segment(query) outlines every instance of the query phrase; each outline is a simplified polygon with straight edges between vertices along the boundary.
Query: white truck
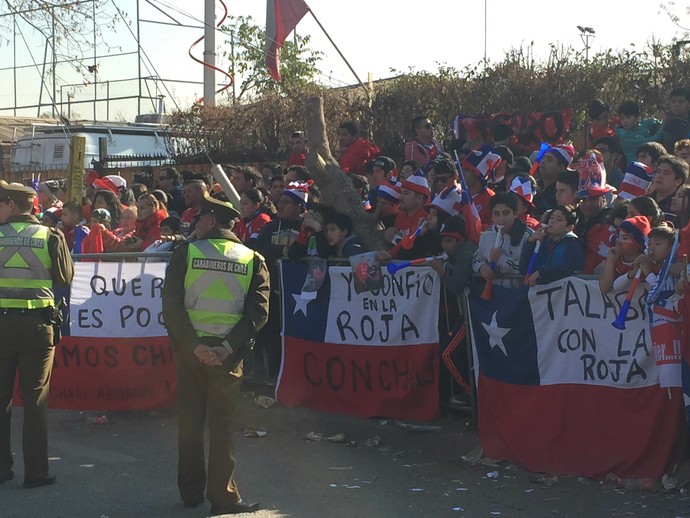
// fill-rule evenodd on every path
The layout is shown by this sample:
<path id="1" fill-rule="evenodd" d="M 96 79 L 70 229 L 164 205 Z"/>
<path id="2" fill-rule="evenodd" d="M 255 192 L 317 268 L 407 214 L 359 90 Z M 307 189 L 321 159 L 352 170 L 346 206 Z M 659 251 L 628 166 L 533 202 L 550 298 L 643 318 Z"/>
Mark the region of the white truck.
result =
<path id="1" fill-rule="evenodd" d="M 84 169 L 93 169 L 95 160 L 104 159 L 108 168 L 154 166 L 173 162 L 174 142 L 167 127 L 154 124 L 138 124 L 94 123 L 89 124 L 55 125 L 34 125 L 31 134 L 19 138 L 12 147 L 10 166 L 10 172 L 55 170 L 68 168 L 70 153 L 71 136 L 83 136 L 86 140 L 86 151 L 84 161 Z"/>

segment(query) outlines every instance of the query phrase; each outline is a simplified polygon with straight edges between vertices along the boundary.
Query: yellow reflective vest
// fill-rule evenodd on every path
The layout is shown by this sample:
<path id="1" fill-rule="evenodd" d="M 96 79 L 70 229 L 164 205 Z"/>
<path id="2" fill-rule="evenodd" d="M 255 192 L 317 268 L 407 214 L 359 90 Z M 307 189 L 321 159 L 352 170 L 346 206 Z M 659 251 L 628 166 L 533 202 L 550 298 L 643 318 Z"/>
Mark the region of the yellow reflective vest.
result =
<path id="1" fill-rule="evenodd" d="M 208 336 L 225 337 L 242 317 L 246 297 L 253 274 L 254 252 L 243 245 L 224 239 L 208 239 L 189 243 L 187 255 L 187 270 L 184 281 L 185 293 L 185 306 L 191 322 L 199 337 Z"/>
<path id="2" fill-rule="evenodd" d="M 50 232 L 47 227 L 35 223 L 17 222 L 0 226 L 0 308 L 38 309 L 53 306 L 54 302 L 52 275 L 52 261 L 49 253 L 48 242 Z"/>

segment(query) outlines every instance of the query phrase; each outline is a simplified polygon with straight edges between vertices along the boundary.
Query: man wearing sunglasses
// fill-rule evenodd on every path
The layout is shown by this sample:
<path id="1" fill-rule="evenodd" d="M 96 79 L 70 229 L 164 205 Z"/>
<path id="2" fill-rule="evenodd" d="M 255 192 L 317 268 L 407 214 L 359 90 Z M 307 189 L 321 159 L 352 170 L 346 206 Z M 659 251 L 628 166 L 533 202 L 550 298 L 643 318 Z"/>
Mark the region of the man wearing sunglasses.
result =
<path id="1" fill-rule="evenodd" d="M 423 165 L 436 157 L 438 153 L 444 152 L 441 143 L 434 140 L 434 136 L 433 125 L 427 116 L 419 116 L 414 118 L 411 124 L 412 131 L 415 135 L 415 139 L 406 143 L 404 152 L 405 160 L 414 160 Z"/>
<path id="2" fill-rule="evenodd" d="M 173 167 L 165 167 L 156 173 L 156 180 L 157 188 L 165 192 L 169 197 L 168 210 L 171 212 L 175 212 L 180 215 L 185 211 L 185 200 L 183 194 L 183 188 L 180 182 L 180 173 Z"/>

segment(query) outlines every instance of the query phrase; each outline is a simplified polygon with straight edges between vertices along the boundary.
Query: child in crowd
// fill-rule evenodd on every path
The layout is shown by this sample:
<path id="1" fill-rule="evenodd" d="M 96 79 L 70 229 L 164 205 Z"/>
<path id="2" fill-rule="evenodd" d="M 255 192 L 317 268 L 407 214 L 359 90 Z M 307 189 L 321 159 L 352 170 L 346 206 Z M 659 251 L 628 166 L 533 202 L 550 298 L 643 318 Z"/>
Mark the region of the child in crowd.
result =
<path id="1" fill-rule="evenodd" d="M 636 153 L 636 161 L 650 167 L 655 168 L 659 159 L 666 154 L 667 154 L 665 149 L 659 142 L 648 142 L 638 147 Z"/>
<path id="2" fill-rule="evenodd" d="M 534 232 L 529 238 L 522 250 L 520 261 L 520 273 L 527 274 L 528 267 L 537 242 L 542 241 L 537 255 L 534 272 L 529 275 L 525 282 L 530 286 L 548 283 L 572 275 L 583 268 L 584 264 L 583 250 L 573 230 L 577 221 L 576 214 L 568 207 L 558 206 L 549 213 L 546 227 Z"/>
<path id="3" fill-rule="evenodd" d="M 274 176 L 271 180 L 269 192 L 271 200 L 275 203 L 278 201 L 285 190 L 286 185 L 285 178 L 282 174 Z"/>
<path id="4" fill-rule="evenodd" d="M 517 195 L 518 209 L 517 214 L 517 218 L 524 223 L 529 228 L 536 231 L 541 225 L 539 221 L 533 217 L 530 213 L 535 207 L 533 201 L 534 196 L 536 189 L 536 183 L 531 175 L 524 176 L 520 175 L 513 178 L 512 182 L 509 190 Z"/>
<path id="5" fill-rule="evenodd" d="M 615 136 L 613 129 L 615 122 L 611 120 L 612 116 L 609 105 L 601 99 L 593 99 L 588 106 L 588 114 L 590 125 L 588 133 L 589 140 L 588 144 L 591 146 L 597 140 L 605 136 Z"/>
<path id="6" fill-rule="evenodd" d="M 650 118 L 641 120 L 640 109 L 638 104 L 632 101 L 625 101 L 619 107 L 618 112 L 620 123 L 615 129 L 616 135 L 620 143 L 627 164 L 636 159 L 637 151 L 640 146 L 652 140 L 655 133 L 659 128 L 660 124 L 658 120 L 654 118 Z"/>
<path id="7" fill-rule="evenodd" d="M 471 280 L 472 276 L 472 259 L 477 249 L 476 245 L 467 239 L 464 219 L 460 216 L 449 216 L 440 228 L 441 246 L 444 252 L 448 256 L 445 263 L 437 258 L 428 264 L 439 274 L 444 286 L 451 292 L 459 296 L 463 295 L 464 290 Z"/>
<path id="8" fill-rule="evenodd" d="M 180 218 L 175 216 L 170 216 L 161 222 L 160 229 L 161 237 L 170 237 L 179 234 L 180 226 Z"/>
<path id="9" fill-rule="evenodd" d="M 626 289 L 639 273 L 642 282 L 646 282 L 651 286 L 647 299 L 647 304 L 650 310 L 651 337 L 659 372 L 660 387 L 681 387 L 680 351 L 677 346 L 682 343 L 682 316 L 677 305 L 678 297 L 683 292 L 684 282 L 678 282 L 678 278 L 673 273 L 671 268 L 663 268 L 674 246 L 675 234 L 673 228 L 663 225 L 651 230 L 649 234 L 648 254 L 638 256 L 632 270 L 618 279 L 614 285 L 614 289 Z"/>
<path id="10" fill-rule="evenodd" d="M 43 225 L 53 228 L 57 227 L 57 226 L 61 219 L 62 212 L 62 208 L 55 207 L 51 207 L 43 211 L 42 221 L 41 221 Z"/>
<path id="11" fill-rule="evenodd" d="M 572 171 L 566 171 L 559 174 L 556 180 L 556 186 L 555 197 L 557 205 L 575 207 L 577 206 L 578 202 L 577 196 L 579 184 L 579 178 L 578 174 Z"/>
<path id="12" fill-rule="evenodd" d="M 62 209 L 61 222 L 58 226 L 62 231 L 64 235 L 69 249 L 73 251 L 77 235 L 81 232 L 84 236 L 87 232 L 83 232 L 84 228 L 80 223 L 82 222 L 82 209 L 81 205 L 73 201 L 65 204 Z"/>
<path id="13" fill-rule="evenodd" d="M 333 213 L 326 221 L 325 235 L 328 243 L 335 251 L 334 257 L 343 258 L 347 258 L 366 252 L 365 248 L 354 231 L 351 219 L 347 215 L 339 213 Z"/>
<path id="14" fill-rule="evenodd" d="M 317 257 L 326 258 L 334 255 L 335 249 L 328 244 L 326 236 L 326 221 L 330 219 L 335 213 L 335 209 L 330 206 L 319 203 L 310 203 L 302 218 L 300 230 L 294 242 L 289 245 L 287 255 L 291 260 L 297 260 L 304 257 Z"/>
<path id="15" fill-rule="evenodd" d="M 532 230 L 528 228 L 521 220 L 517 219 L 517 195 L 512 192 L 507 193 L 498 193 L 490 199 L 490 204 L 493 226 L 481 233 L 478 249 L 474 256 L 472 266 L 473 271 L 480 274 L 488 282 L 494 281 L 496 273 L 516 275 L 520 273 L 519 269 L 521 253 L 524 244 L 532 234 Z M 517 287 L 523 282 L 518 279 L 504 279 L 496 282 L 505 287 Z M 495 263 L 495 271 L 490 267 L 489 263 Z"/>
<path id="16" fill-rule="evenodd" d="M 89 227 L 89 231 L 87 235 L 82 238 L 82 253 L 102 253 L 106 251 L 104 244 L 102 229 L 110 230 L 112 218 L 108 209 L 102 208 L 96 208 L 91 211 Z"/>
<path id="17" fill-rule="evenodd" d="M 634 261 L 639 255 L 644 253 L 647 247 L 647 236 L 651 229 L 649 219 L 643 215 L 623 220 L 618 229 L 615 245 L 609 248 L 608 254 L 599 280 L 600 290 L 605 294 L 612 290 L 616 279 L 632 270 Z"/>
<path id="18" fill-rule="evenodd" d="M 376 206 L 374 214 L 380 222 L 380 226 L 383 226 L 384 230 L 389 228 L 394 227 L 398 212 L 399 201 L 401 196 L 401 191 L 400 186 L 396 183 L 392 183 L 387 181 L 376 188 Z"/>
<path id="19" fill-rule="evenodd" d="M 668 153 L 672 153 L 674 149 L 674 145 L 676 141 L 690 137 L 690 122 L 688 118 L 690 114 L 690 91 L 685 88 L 676 88 L 671 91 L 669 101 L 669 109 L 660 128 L 653 138 L 657 142 L 661 143 Z"/>

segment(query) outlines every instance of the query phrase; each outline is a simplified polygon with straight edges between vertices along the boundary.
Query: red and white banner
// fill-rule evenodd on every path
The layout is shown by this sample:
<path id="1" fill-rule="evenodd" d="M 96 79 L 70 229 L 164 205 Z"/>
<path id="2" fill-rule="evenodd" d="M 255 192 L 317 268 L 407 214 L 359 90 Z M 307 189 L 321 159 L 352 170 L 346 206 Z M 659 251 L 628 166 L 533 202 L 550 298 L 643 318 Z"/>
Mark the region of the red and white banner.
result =
<path id="1" fill-rule="evenodd" d="M 50 397 L 50 408 L 89 410 L 144 410 L 174 405 L 176 372 L 173 352 L 162 319 L 162 290 L 165 274 L 166 263 L 116 263 L 80 262 L 75 264 L 75 276 L 72 283 L 69 305 L 69 330 L 56 347 Z"/>
<path id="2" fill-rule="evenodd" d="M 438 417 L 438 345 L 439 277 L 428 267 L 403 269 L 393 276 L 384 273 L 382 289 L 356 293 L 351 267 L 330 267 L 325 281 L 315 296 L 301 294 L 307 271 L 306 265 L 283 261 L 281 268 L 283 304 L 283 361 L 276 391 L 278 401 L 287 406 L 302 405 L 324 411 L 346 413 L 362 417 L 374 416 L 423 420 L 432 420 Z"/>

